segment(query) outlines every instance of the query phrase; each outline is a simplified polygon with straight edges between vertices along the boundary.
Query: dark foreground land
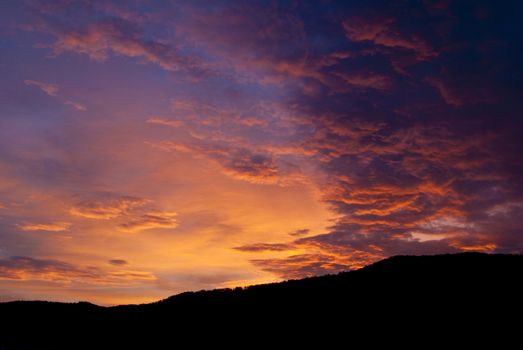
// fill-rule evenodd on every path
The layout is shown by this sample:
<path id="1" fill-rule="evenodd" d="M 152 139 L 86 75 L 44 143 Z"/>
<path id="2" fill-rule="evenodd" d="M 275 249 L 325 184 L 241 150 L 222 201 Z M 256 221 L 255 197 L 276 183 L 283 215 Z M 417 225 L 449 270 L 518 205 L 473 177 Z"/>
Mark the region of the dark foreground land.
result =
<path id="1" fill-rule="evenodd" d="M 308 344 L 313 348 L 361 348 L 350 344 L 366 342 L 362 348 L 372 348 L 379 344 L 402 344 L 425 348 L 437 343 L 454 348 L 449 342 L 490 345 L 496 348 L 504 348 L 510 344 L 518 349 L 523 338 L 523 289 L 521 281 L 523 276 L 523 255 L 490 255 L 475 253 L 451 255 L 425 256 L 397 256 L 379 262 L 359 270 L 333 275 L 244 288 L 183 293 L 152 304 L 119 306 L 106 308 L 87 303 L 13 302 L 0 304 L 0 350 L 9 349 L 191 349 L 213 344 L 215 348 L 276 348 L 284 343 Z M 311 346 L 319 341 L 323 346 Z"/>

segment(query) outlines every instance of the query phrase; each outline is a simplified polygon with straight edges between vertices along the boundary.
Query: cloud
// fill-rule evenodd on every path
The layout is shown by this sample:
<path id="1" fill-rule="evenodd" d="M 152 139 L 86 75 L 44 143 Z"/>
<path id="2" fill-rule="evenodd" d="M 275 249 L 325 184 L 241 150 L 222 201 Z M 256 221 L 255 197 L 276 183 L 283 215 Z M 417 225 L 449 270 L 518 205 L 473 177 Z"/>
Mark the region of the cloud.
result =
<path id="1" fill-rule="evenodd" d="M 262 153 L 254 152 L 246 148 L 220 143 L 213 144 L 204 142 L 189 144 L 184 144 L 170 141 L 166 141 L 152 146 L 165 150 L 172 150 L 180 152 L 186 152 L 216 160 L 221 165 L 224 174 L 232 178 L 256 184 L 277 184 L 281 179 L 280 171 L 275 161 L 270 155 Z"/>
<path id="2" fill-rule="evenodd" d="M 283 279 L 297 279 L 305 277 L 315 276 L 336 273 L 349 270 L 352 265 L 347 265 L 339 264 L 333 256 L 318 254 L 301 254 L 299 255 L 294 255 L 281 259 L 257 259 L 251 260 L 252 263 L 263 270 L 274 274 Z"/>
<path id="3" fill-rule="evenodd" d="M 111 265 L 121 266 L 123 265 L 127 265 L 129 264 L 126 260 L 118 259 L 113 259 L 109 260 L 109 262 Z"/>
<path id="4" fill-rule="evenodd" d="M 160 118 L 162 117 L 160 117 L 153 116 L 148 119 L 147 118 L 147 123 L 155 124 L 164 125 L 177 128 L 184 126 L 184 122 L 182 120 L 170 119 Z"/>
<path id="5" fill-rule="evenodd" d="M 83 105 L 79 103 L 71 101 L 66 101 L 65 103 L 66 105 L 70 105 L 74 108 L 79 111 L 83 111 L 83 112 L 87 111 L 87 108 Z"/>
<path id="6" fill-rule="evenodd" d="M 394 49 L 400 49 L 414 51 L 419 59 L 424 60 L 434 57 L 436 54 L 430 46 L 423 40 L 413 35 L 408 35 L 401 33 L 398 29 L 394 27 L 396 20 L 392 18 L 380 19 L 356 18 L 352 18 L 344 21 L 342 25 L 347 37 L 351 40 L 357 42 L 370 42 L 376 45 Z"/>
<path id="7" fill-rule="evenodd" d="M 234 249 L 245 252 L 255 252 L 276 251 L 284 251 L 292 249 L 292 246 L 287 244 L 273 243 L 254 243 L 256 244 L 251 244 L 235 247 L 234 248 Z"/>
<path id="8" fill-rule="evenodd" d="M 259 242 L 234 248 L 240 251 L 280 256 L 275 258 L 252 260 L 253 265 L 280 278 L 294 278 L 353 269 L 394 254 L 428 254 L 474 250 L 509 253 L 523 251 L 521 218 L 523 214 L 521 92 L 521 19 L 516 3 L 487 3 L 480 19 L 475 2 L 442 5 L 416 2 L 374 4 L 337 1 L 335 17 L 330 3 L 265 6 L 254 4 L 219 3 L 214 6 L 195 6 L 191 3 L 145 9 L 142 13 L 102 4 L 80 14 L 75 6 L 61 5 L 39 12 L 39 21 L 34 26 L 53 36 L 54 59 L 64 61 L 66 53 L 78 53 L 100 63 L 117 56 L 123 62 L 149 64 L 139 74 L 149 74 L 151 65 L 172 72 L 189 72 L 205 77 L 196 84 L 179 73 L 169 81 L 177 98 L 170 101 L 160 94 L 160 100 L 147 102 L 149 106 L 164 106 L 164 111 L 146 108 L 151 115 L 147 122 L 154 125 L 147 129 L 148 144 L 162 150 L 189 153 L 198 162 L 215 162 L 226 176 L 249 183 L 279 185 L 298 178 L 314 186 L 314 198 L 319 198 L 332 215 L 324 229 L 281 230 L 276 222 L 273 229 L 289 241 Z M 109 219 L 116 229 L 131 232 L 177 226 L 176 217 L 146 201 L 114 195 L 77 199 L 70 212 L 75 216 L 94 219 Z M 125 187 L 143 185 L 144 193 L 153 185 L 128 175 Z M 158 79 L 143 79 L 144 86 L 136 87 L 136 95 L 158 83 Z M 225 231 L 217 219 L 210 226 Z M 212 79 L 208 79 L 206 67 L 213 67 Z M 53 168 L 44 162 L 46 175 Z M 160 126 L 169 127 L 168 132 L 158 131 Z M 168 133 L 173 139 L 159 139 Z M 201 181 L 214 183 L 210 177 Z"/>
<path id="9" fill-rule="evenodd" d="M 33 80 L 24 80 L 24 83 L 29 86 L 35 86 L 45 93 L 50 96 L 57 96 L 59 90 L 57 85 L 45 83 Z"/>
<path id="10" fill-rule="evenodd" d="M 289 235 L 294 236 L 302 236 L 306 235 L 310 233 L 310 229 L 305 228 L 303 229 L 298 229 L 294 231 L 290 232 L 289 231 Z"/>
<path id="11" fill-rule="evenodd" d="M 120 232 L 138 232 L 149 229 L 160 228 L 173 228 L 177 227 L 178 223 L 176 219 L 177 213 L 157 210 L 152 202 L 147 199 L 106 192 L 101 193 L 93 193 L 89 195 L 81 196 L 81 200 L 76 203 L 69 209 L 69 213 L 74 216 L 90 219 L 101 220 L 112 220 L 118 222 L 117 227 Z"/>
<path id="12" fill-rule="evenodd" d="M 35 86 L 45 93 L 49 96 L 59 98 L 59 89 L 57 85 L 53 84 L 45 83 L 33 80 L 24 80 L 24 83 L 29 86 Z M 87 108 L 83 105 L 79 103 L 68 100 L 62 103 L 66 104 L 64 105 L 69 105 L 79 111 L 87 111 Z"/>
<path id="13" fill-rule="evenodd" d="M 59 283 L 78 283 L 99 284 L 103 285 L 112 284 L 121 284 L 142 283 L 148 281 L 153 281 L 157 278 L 149 273 L 141 271 L 127 270 L 104 270 L 100 268 L 90 266 L 86 267 L 78 266 L 63 261 L 51 259 L 43 259 L 21 256 L 14 256 L 6 259 L 0 259 L 0 279 L 28 281 L 45 281 Z"/>
<path id="14" fill-rule="evenodd" d="M 438 92 L 443 100 L 449 105 L 455 107 L 480 103 L 492 103 L 496 98 L 496 93 L 490 89 L 490 87 L 476 77 L 466 77 L 465 81 L 444 75 L 445 76 L 439 78 L 431 77 L 427 78 L 428 83 L 434 87 Z"/>
<path id="15" fill-rule="evenodd" d="M 125 232 L 138 232 L 144 230 L 160 228 L 176 228 L 178 224 L 176 218 L 177 214 L 173 212 L 149 212 L 142 214 L 135 217 L 130 221 L 120 224 L 118 227 L 119 230 Z"/>
<path id="16" fill-rule="evenodd" d="M 74 216 L 92 219 L 112 219 L 125 214 L 129 212 L 131 209 L 142 206 L 150 202 L 146 199 L 129 196 L 121 196 L 109 193 L 103 193 L 101 194 L 88 196 L 86 197 L 92 197 L 84 199 L 70 208 L 69 213 Z"/>
<path id="17" fill-rule="evenodd" d="M 338 74 L 339 76 L 352 86 L 365 89 L 368 88 L 379 90 L 388 90 L 391 85 L 391 79 L 386 76 L 378 74 L 372 73 L 358 73 L 348 74 L 343 72 Z"/>
<path id="18" fill-rule="evenodd" d="M 23 231 L 41 231 L 58 232 L 65 231 L 69 229 L 71 225 L 70 223 L 62 222 L 56 222 L 52 223 L 31 223 L 18 225 L 19 229 Z"/>
<path id="19" fill-rule="evenodd" d="M 104 19 L 90 22 L 84 26 L 71 27 L 57 30 L 50 25 L 48 29 L 57 39 L 51 46 L 56 55 L 66 52 L 73 52 L 85 55 L 96 61 L 104 62 L 111 55 L 123 56 L 133 58 L 139 58 L 148 63 L 154 64 L 166 70 L 171 71 L 185 70 L 194 73 L 201 73 L 205 70 L 197 58 L 183 55 L 180 49 L 159 40 L 155 40 L 147 37 L 141 24 L 131 18 L 126 19 L 121 18 Z"/>
<path id="20" fill-rule="evenodd" d="M 273 160 L 268 156 L 261 154 L 254 154 L 247 150 L 243 150 L 237 152 L 228 160 L 222 164 L 225 173 L 231 177 L 253 183 L 262 184 L 275 184 L 278 180 L 278 170 Z"/>
<path id="21" fill-rule="evenodd" d="M 515 222 L 523 207 L 514 204 L 514 197 L 502 195 L 510 192 L 505 181 L 505 170 L 494 165 L 488 156 L 499 138 L 479 137 L 475 131 L 456 137 L 455 125 L 444 123 L 422 127 L 418 124 L 404 126 L 378 122 L 366 132 L 358 131 L 357 122 L 351 121 L 352 131 L 343 131 L 344 138 L 335 138 L 330 142 L 337 155 L 325 161 L 325 169 L 331 178 L 330 182 L 323 184 L 324 199 L 338 216 L 334 224 L 323 234 L 296 239 L 285 244 L 311 253 L 303 256 L 295 255 L 285 258 L 253 260 L 255 265 L 282 278 L 295 278 L 312 274 L 330 273 L 349 268 L 355 268 L 391 255 L 448 253 L 460 251 L 513 252 L 523 250 L 523 239 L 507 239 L 505 232 L 520 232 Z M 478 172 L 489 171 L 489 177 L 478 177 Z M 493 216 L 504 216 L 506 225 Z M 512 193 L 519 199 L 520 194 Z"/>

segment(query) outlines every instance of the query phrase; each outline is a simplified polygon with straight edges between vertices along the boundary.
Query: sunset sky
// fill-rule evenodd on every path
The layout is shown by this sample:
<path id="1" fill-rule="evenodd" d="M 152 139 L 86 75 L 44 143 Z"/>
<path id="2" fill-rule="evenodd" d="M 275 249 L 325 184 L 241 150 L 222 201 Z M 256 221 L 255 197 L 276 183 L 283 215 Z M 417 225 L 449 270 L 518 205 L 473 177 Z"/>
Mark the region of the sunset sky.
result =
<path id="1" fill-rule="evenodd" d="M 86 300 L 103 305 L 150 302 L 184 291 L 249 285 L 350 270 L 396 254 L 430 254 L 469 251 L 514 253 L 523 251 L 523 2 L 519 1 L 105 1 L 8 1 L 0 1 L 0 300 L 37 299 L 68 301 Z"/>

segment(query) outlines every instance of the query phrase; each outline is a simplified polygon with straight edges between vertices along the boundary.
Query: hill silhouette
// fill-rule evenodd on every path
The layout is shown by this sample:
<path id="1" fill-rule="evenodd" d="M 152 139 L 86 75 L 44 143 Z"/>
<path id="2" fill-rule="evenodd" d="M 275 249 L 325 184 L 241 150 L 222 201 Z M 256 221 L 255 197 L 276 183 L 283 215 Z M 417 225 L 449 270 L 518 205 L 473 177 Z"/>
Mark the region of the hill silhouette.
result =
<path id="1" fill-rule="evenodd" d="M 242 288 L 183 293 L 151 304 L 102 307 L 87 303 L 62 303 L 35 301 L 0 303 L 0 349 L 120 349 L 135 348 L 152 349 L 197 348 L 206 344 L 238 346 L 241 339 L 248 339 L 244 347 L 280 344 L 284 341 L 305 344 L 310 341 L 331 342 L 343 341 L 346 345 L 357 340 L 366 342 L 368 346 L 382 341 L 408 343 L 421 336 L 428 345 L 458 339 L 485 343 L 494 341 L 498 346 L 519 336 L 521 330 L 523 255 L 492 255 L 475 253 L 428 256 L 398 256 L 389 258 L 358 270 L 331 275 Z M 188 341 L 192 346 L 183 347 Z"/>

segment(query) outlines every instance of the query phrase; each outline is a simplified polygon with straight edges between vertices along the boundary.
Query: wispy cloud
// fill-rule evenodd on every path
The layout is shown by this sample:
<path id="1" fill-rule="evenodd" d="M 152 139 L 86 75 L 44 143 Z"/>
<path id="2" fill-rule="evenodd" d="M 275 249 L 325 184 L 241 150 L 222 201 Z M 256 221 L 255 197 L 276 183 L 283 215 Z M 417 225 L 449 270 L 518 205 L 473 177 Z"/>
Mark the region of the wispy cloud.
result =
<path id="1" fill-rule="evenodd" d="M 349 84 L 355 87 L 362 88 L 369 88 L 379 90 L 388 90 L 391 86 L 391 79 L 386 76 L 374 73 L 344 73 L 342 72 L 338 75 L 343 79 Z"/>
<path id="2" fill-rule="evenodd" d="M 289 235 L 294 236 L 302 236 L 306 235 L 310 233 L 310 229 L 304 228 L 302 229 L 298 229 L 294 231 L 289 232 Z"/>
<path id="3" fill-rule="evenodd" d="M 125 260 L 121 259 L 113 259 L 109 260 L 109 262 L 111 265 L 121 266 L 122 265 L 126 265 L 130 264 Z"/>
<path id="4" fill-rule="evenodd" d="M 48 83 L 45 83 L 33 80 L 24 80 L 24 83 L 29 86 L 35 86 L 45 93 L 50 96 L 57 96 L 59 89 L 57 85 Z"/>
<path id="5" fill-rule="evenodd" d="M 177 213 L 157 210 L 154 204 L 151 200 L 130 196 L 121 195 L 108 192 L 102 193 L 92 193 L 87 195 L 81 196 L 82 200 L 77 202 L 69 209 L 69 213 L 73 216 L 89 219 L 100 220 L 110 220 L 115 222 L 119 231 L 126 232 L 139 232 L 145 230 L 159 228 L 173 228 L 177 227 L 178 223 L 176 219 Z"/>
<path id="6" fill-rule="evenodd" d="M 76 110 L 81 111 L 87 111 L 87 108 L 83 105 L 79 103 L 71 101 L 66 101 L 65 103 L 66 105 L 70 105 L 76 109 Z"/>
<path id="7" fill-rule="evenodd" d="M 177 213 L 171 212 L 148 212 L 137 216 L 131 219 L 127 222 L 123 223 L 118 226 L 119 230 L 126 232 L 139 232 L 139 231 L 157 228 L 176 228 L 178 224 L 176 219 Z"/>
<path id="8" fill-rule="evenodd" d="M 172 119 L 167 119 L 155 116 L 152 116 L 147 119 L 148 124 L 149 123 L 154 124 L 164 125 L 179 128 L 177 127 L 181 127 L 185 124 L 182 120 Z"/>
<path id="9" fill-rule="evenodd" d="M 262 153 L 255 153 L 245 148 L 220 144 L 195 143 L 191 144 L 183 144 L 167 141 L 154 146 L 161 149 L 192 153 L 198 156 L 203 156 L 215 160 L 222 166 L 224 174 L 232 178 L 256 184 L 277 184 L 280 180 L 280 172 L 278 166 L 270 155 Z"/>
<path id="10" fill-rule="evenodd" d="M 349 39 L 356 42 L 370 42 L 376 45 L 394 49 L 400 49 L 414 51 L 419 59 L 425 60 L 433 57 L 437 55 L 433 50 L 428 43 L 413 34 L 406 34 L 401 32 L 395 25 L 396 20 L 393 18 L 376 19 L 362 18 L 350 18 L 343 22 L 343 27 Z"/>
<path id="11" fill-rule="evenodd" d="M 234 248 L 234 249 L 245 252 L 255 252 L 276 251 L 284 251 L 292 249 L 292 246 L 287 244 L 275 243 L 255 243 L 257 244 L 252 244 L 235 247 Z"/>
<path id="12" fill-rule="evenodd" d="M 146 281 L 153 281 L 157 278 L 149 273 L 141 271 L 122 269 L 115 269 L 105 270 L 95 267 L 87 267 L 79 266 L 58 260 L 48 259 L 41 259 L 23 256 L 14 256 L 7 259 L 0 259 L 0 279 L 28 281 L 45 281 L 59 283 L 83 283 L 104 285 L 119 284 L 127 284 L 142 283 Z"/>
<path id="13" fill-rule="evenodd" d="M 62 100 L 64 104 L 72 106 L 76 110 L 85 112 L 88 109 L 83 105 L 75 101 L 67 100 L 63 101 L 59 94 L 59 87 L 55 84 L 46 83 L 38 81 L 32 80 L 24 80 L 24 83 L 29 86 L 35 86 L 45 93 L 49 96 Z"/>
<path id="14" fill-rule="evenodd" d="M 66 28 L 62 30 L 57 30 L 51 26 L 49 29 L 57 40 L 50 46 L 57 55 L 66 52 L 72 52 L 85 55 L 94 60 L 102 62 L 112 55 L 141 59 L 145 62 L 157 65 L 163 69 L 170 71 L 184 70 L 193 73 L 201 74 L 206 70 L 199 59 L 193 56 L 184 55 L 179 48 L 163 41 L 148 38 L 141 24 L 134 18 L 114 18 L 110 20 L 91 21 L 88 25 Z"/>
<path id="15" fill-rule="evenodd" d="M 121 196 L 108 193 L 103 193 L 101 194 L 97 194 L 89 195 L 90 198 L 82 200 L 71 207 L 69 211 L 71 215 L 91 219 L 111 219 L 126 214 L 133 208 L 142 206 L 149 202 L 147 199 L 140 198 L 129 196 Z"/>
<path id="16" fill-rule="evenodd" d="M 51 223 L 33 223 L 21 224 L 17 226 L 23 231 L 41 231 L 58 232 L 65 231 L 69 229 L 71 225 L 70 223 L 62 222 L 55 222 Z"/>

